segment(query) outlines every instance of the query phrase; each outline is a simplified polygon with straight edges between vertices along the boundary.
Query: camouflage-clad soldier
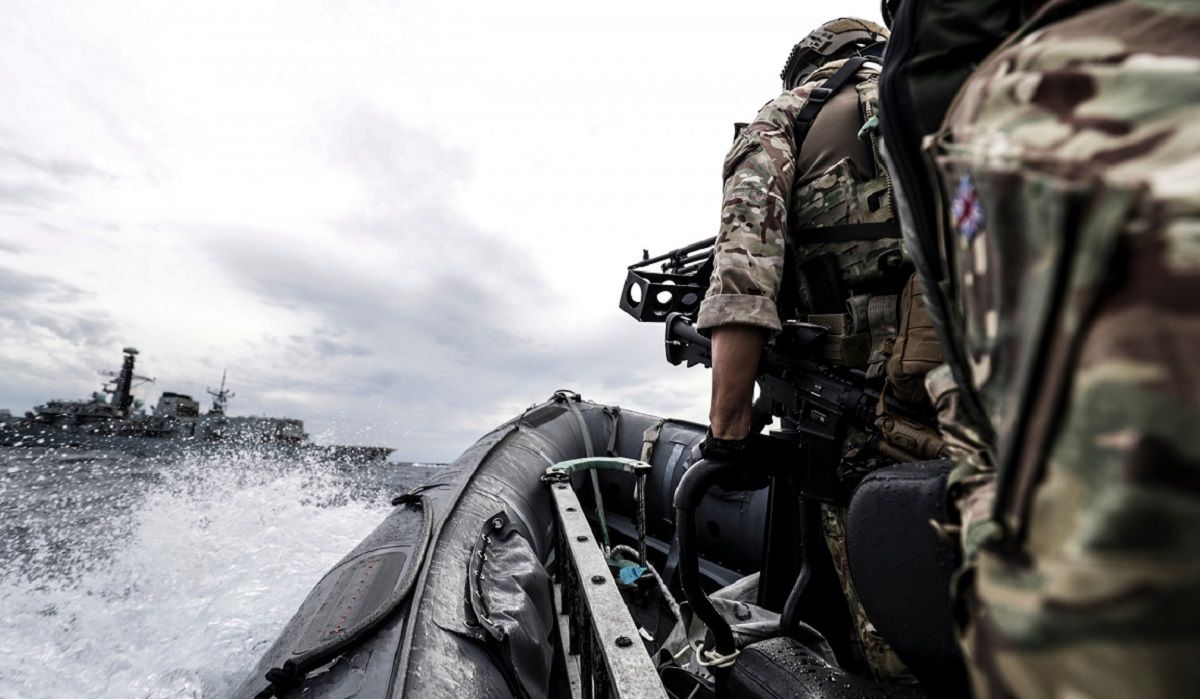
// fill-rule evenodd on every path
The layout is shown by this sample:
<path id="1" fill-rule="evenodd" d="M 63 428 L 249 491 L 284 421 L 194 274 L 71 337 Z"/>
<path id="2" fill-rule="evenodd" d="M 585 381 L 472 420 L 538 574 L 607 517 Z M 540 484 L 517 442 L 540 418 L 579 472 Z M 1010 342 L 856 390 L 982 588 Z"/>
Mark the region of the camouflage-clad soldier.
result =
<path id="1" fill-rule="evenodd" d="M 973 663 L 977 695 L 1033 697 L 1194 697 L 1200 686 L 1200 25 L 1200 4 L 1190 0 L 1054 0 L 969 78 L 927 151 L 937 168 L 945 211 L 942 235 L 955 338 L 964 351 L 971 386 L 956 387 L 944 371 L 930 375 L 931 390 L 945 409 L 959 458 L 956 493 L 963 511 L 964 543 L 974 571 L 960 580 L 970 613 L 963 640 Z M 953 413 L 964 392 L 975 393 L 986 424 L 973 424 Z"/>
<path id="2" fill-rule="evenodd" d="M 745 439 L 752 426 L 751 400 L 758 358 L 769 333 L 781 331 L 783 320 L 802 320 L 830 328 L 820 352 L 829 363 L 864 370 L 874 379 L 888 378 L 886 390 L 899 401 L 924 401 L 923 373 L 941 361 L 938 345 L 901 246 L 888 177 L 879 158 L 876 134 L 878 52 L 888 30 L 861 19 L 838 19 L 825 24 L 796 46 L 784 72 L 785 92 L 763 107 L 754 121 L 741 129 L 724 163 L 724 199 L 710 286 L 699 311 L 697 327 L 712 334 L 713 388 L 710 415 L 712 438 L 730 441 Z M 867 619 L 850 583 L 843 533 L 844 507 L 823 507 L 822 516 L 826 538 L 857 632 L 859 645 L 874 676 L 887 681 L 911 681 L 911 675 Z M 885 446 L 885 455 L 867 456 L 864 433 L 852 433 L 846 441 L 841 471 L 869 469 L 887 457 L 908 461 L 931 447 L 926 435 L 911 434 L 903 449 Z"/>

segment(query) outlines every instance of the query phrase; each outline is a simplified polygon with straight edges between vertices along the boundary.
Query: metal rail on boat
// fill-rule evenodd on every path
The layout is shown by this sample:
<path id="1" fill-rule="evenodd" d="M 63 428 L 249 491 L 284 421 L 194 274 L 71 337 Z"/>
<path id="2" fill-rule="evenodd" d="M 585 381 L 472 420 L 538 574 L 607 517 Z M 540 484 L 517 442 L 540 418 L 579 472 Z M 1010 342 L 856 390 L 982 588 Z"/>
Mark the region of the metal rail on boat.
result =
<path id="1" fill-rule="evenodd" d="M 582 698 L 611 697 L 617 699 L 668 698 L 657 672 L 642 642 L 636 626 L 625 604 L 602 551 L 597 543 L 576 495 L 569 483 L 556 482 L 550 488 L 556 508 L 558 577 L 562 594 L 562 610 L 568 618 L 568 654 L 578 656 Z"/>

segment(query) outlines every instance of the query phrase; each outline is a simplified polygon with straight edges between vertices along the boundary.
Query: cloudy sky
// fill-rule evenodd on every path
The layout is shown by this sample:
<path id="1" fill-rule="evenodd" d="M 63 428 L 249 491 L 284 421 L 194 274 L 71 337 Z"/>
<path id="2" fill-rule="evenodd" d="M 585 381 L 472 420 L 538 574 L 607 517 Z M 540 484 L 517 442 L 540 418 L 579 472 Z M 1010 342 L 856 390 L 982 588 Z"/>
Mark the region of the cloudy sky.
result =
<path id="1" fill-rule="evenodd" d="M 846 13 L 877 19 L 878 2 L 769 2 L 747 5 L 660 0 L 598 3 L 528 0 L 507 3 L 410 0 L 344 2 L 223 0 L 0 1 L 0 321 L 0 404 L 17 412 L 53 397 L 83 397 L 98 387 L 97 369 L 115 369 L 126 344 L 142 350 L 140 370 L 158 379 L 138 393 L 150 402 L 164 389 L 202 395 L 228 367 L 235 413 L 299 416 L 322 441 L 388 444 L 407 460 L 449 460 L 495 424 L 564 387 L 600 402 L 699 421 L 706 413 L 707 375 L 664 363 L 659 325 L 638 325 L 616 307 L 625 267 L 645 248 L 657 253 L 716 233 L 721 163 L 736 121 L 747 121 L 778 89 L 778 72 L 791 45 L 819 22 Z"/>

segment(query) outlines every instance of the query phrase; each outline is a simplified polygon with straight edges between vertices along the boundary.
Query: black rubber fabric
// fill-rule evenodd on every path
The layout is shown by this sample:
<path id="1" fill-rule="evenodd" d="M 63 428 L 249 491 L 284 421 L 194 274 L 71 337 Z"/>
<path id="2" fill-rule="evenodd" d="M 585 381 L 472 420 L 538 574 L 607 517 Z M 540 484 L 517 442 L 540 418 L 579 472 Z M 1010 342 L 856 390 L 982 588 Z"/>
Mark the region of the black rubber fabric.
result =
<path id="1" fill-rule="evenodd" d="M 947 697 L 969 696 L 967 678 L 960 649 L 955 637 L 950 594 L 951 577 L 959 562 L 955 546 L 938 536 L 932 522 L 947 522 L 946 481 L 952 465 L 946 460 L 901 464 L 876 471 L 863 480 L 852 495 L 846 526 L 848 556 L 853 583 L 866 612 L 878 630 L 932 696 Z"/>
<path id="2" fill-rule="evenodd" d="M 799 642 L 784 636 L 746 646 L 741 652 L 730 676 L 728 696 L 733 699 L 924 699 L 925 695 L 918 688 L 886 686 L 847 673 L 827 663 Z"/>

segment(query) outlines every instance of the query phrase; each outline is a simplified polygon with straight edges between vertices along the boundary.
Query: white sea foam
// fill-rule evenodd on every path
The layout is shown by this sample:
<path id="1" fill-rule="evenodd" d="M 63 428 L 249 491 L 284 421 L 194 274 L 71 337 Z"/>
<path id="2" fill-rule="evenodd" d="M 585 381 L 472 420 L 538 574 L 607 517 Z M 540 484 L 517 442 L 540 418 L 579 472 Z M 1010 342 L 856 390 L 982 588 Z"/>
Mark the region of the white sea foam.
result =
<path id="1" fill-rule="evenodd" d="M 387 494 L 332 468 L 312 465 L 296 468 L 244 459 L 222 464 L 192 462 L 162 470 L 133 502 L 91 513 L 70 537 L 28 538 L 43 549 L 4 561 L 0 576 L 0 697 L 222 697 L 228 695 L 252 668 L 320 576 L 384 518 Z M 55 526 L 55 511 L 70 494 L 56 493 L 50 508 L 27 514 L 18 527 Z M 24 497 L 26 491 L 10 482 L 1 492 L 4 499 Z M 66 479 L 68 488 L 86 486 L 87 479 Z"/>

